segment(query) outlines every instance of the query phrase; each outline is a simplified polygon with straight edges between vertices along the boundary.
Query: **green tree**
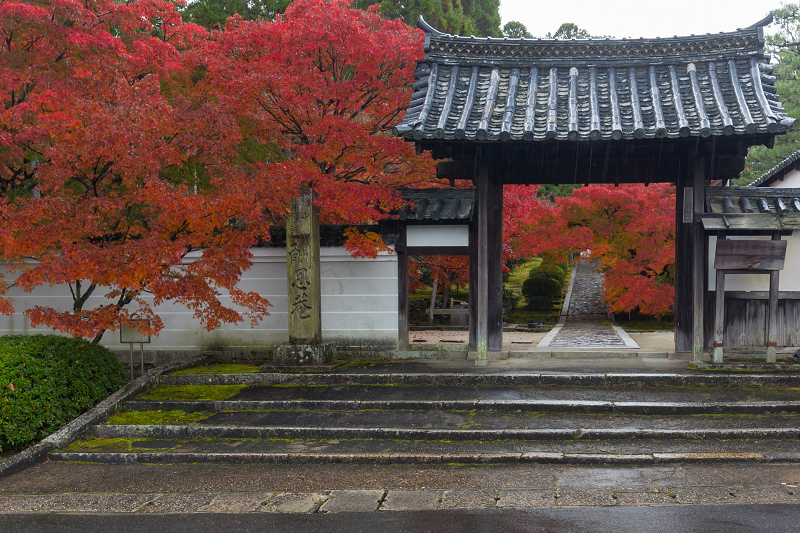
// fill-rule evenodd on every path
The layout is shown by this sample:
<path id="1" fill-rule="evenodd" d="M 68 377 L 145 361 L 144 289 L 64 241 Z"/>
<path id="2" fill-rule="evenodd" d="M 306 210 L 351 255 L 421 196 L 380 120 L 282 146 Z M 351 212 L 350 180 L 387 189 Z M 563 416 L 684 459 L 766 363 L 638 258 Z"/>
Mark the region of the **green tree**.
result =
<path id="1" fill-rule="evenodd" d="M 354 4 L 357 8 L 365 9 L 372 5 L 380 5 L 381 14 L 388 19 L 401 19 L 410 26 L 415 27 L 420 15 L 435 28 L 446 33 L 461 35 L 491 36 L 496 37 L 503 36 L 500 27 L 499 0 L 364 0 L 356 0 Z"/>
<path id="2" fill-rule="evenodd" d="M 592 35 L 587 31 L 570 22 L 567 22 L 562 24 L 554 33 L 548 33 L 546 38 L 557 39 L 585 39 L 592 38 Z"/>
<path id="3" fill-rule="evenodd" d="M 371 5 L 378 4 L 383 17 L 390 20 L 399 18 L 412 27 L 416 27 L 417 20 L 421 14 L 427 23 L 446 33 L 466 35 L 475 33 L 474 25 L 465 16 L 461 0 L 409 0 L 405 1 L 389 0 L 356 0 L 355 6 L 362 9 L 366 9 Z"/>
<path id="4" fill-rule="evenodd" d="M 183 19 L 187 22 L 195 23 L 209 29 L 213 29 L 224 26 L 226 19 L 236 14 L 240 15 L 245 20 L 255 20 L 261 18 L 273 19 L 275 15 L 283 12 L 292 0 L 195 0 L 187 5 L 181 12 Z"/>
<path id="5" fill-rule="evenodd" d="M 774 11 L 775 23 L 778 29 L 776 33 L 767 37 L 767 49 L 779 58 L 774 70 L 777 78 L 776 87 L 781 100 L 788 114 L 795 118 L 800 118 L 800 3 L 786 5 Z M 747 184 L 758 178 L 800 147 L 800 132 L 796 129 L 784 135 L 776 136 L 773 150 L 763 146 L 750 148 L 745 167 L 739 179 L 735 180 L 735 184 Z"/>
<path id="6" fill-rule="evenodd" d="M 532 35 L 528 31 L 527 27 L 520 22 L 516 21 L 510 21 L 503 26 L 503 36 L 510 38 L 532 38 Z"/>
<path id="7" fill-rule="evenodd" d="M 475 29 L 475 35 L 483 37 L 502 37 L 501 22 L 499 11 L 500 0 L 462 0 L 463 10 L 467 19 L 471 21 Z"/>

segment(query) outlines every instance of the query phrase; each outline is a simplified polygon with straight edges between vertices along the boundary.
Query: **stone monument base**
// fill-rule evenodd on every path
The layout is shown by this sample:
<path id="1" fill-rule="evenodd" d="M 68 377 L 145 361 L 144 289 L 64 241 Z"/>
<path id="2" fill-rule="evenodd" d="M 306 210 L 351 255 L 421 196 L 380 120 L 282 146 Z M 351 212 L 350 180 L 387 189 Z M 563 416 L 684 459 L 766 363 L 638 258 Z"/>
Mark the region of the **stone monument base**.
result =
<path id="1" fill-rule="evenodd" d="M 276 346 L 274 351 L 273 362 L 276 365 L 288 365 L 292 366 L 301 365 L 317 365 L 331 362 L 336 352 L 336 345 L 328 342 L 315 345 L 293 344 L 285 344 Z"/>

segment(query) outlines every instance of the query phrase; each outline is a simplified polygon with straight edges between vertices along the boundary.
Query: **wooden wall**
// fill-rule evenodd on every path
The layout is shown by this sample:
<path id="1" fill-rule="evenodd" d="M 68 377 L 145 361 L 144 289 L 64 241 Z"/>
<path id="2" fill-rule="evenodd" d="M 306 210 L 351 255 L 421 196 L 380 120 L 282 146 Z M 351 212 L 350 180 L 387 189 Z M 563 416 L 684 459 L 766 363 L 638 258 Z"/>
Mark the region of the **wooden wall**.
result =
<path id="1" fill-rule="evenodd" d="M 766 292 L 730 292 L 726 292 L 725 311 L 724 345 L 732 347 L 755 346 L 765 346 L 765 318 L 768 301 Z M 777 343 L 779 347 L 800 347 L 800 292 L 781 292 L 778 307 L 778 328 Z M 713 339 L 713 332 L 715 316 L 715 293 L 711 290 L 705 301 L 704 318 L 704 336 L 706 348 L 712 347 Z"/>

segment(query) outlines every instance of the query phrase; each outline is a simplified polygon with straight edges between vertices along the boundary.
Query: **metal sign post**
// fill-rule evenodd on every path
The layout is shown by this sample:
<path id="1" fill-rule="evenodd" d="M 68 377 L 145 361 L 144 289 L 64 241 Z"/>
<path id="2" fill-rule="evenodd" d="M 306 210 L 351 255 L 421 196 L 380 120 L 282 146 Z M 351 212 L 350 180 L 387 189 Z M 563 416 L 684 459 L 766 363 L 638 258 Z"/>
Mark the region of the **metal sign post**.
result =
<path id="1" fill-rule="evenodd" d="M 122 325 L 120 329 L 120 343 L 129 343 L 130 363 L 130 379 L 133 380 L 133 370 L 134 366 L 133 357 L 133 345 L 138 343 L 140 347 L 140 365 L 141 375 L 144 375 L 144 367 L 143 344 L 152 342 L 150 336 L 139 332 L 136 327 L 132 327 L 127 325 Z M 150 328 L 150 321 L 146 319 L 132 319 L 131 322 L 135 324 L 142 324 L 142 326 Z"/>

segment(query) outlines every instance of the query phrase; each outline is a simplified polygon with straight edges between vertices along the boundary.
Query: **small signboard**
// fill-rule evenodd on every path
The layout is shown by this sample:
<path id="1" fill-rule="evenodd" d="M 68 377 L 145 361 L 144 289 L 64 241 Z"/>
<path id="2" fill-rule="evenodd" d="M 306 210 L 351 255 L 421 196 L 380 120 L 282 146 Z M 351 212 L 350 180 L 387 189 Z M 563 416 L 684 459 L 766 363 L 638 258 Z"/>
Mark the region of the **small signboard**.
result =
<path id="1" fill-rule="evenodd" d="M 133 327 L 122 325 L 120 329 L 120 343 L 150 343 L 151 341 L 150 336 L 142 333 Z M 132 321 L 135 323 L 146 323 L 150 321 L 142 319 L 137 319 Z M 149 326 L 149 323 L 145 325 Z"/>
<path id="2" fill-rule="evenodd" d="M 150 335 L 141 333 L 134 327 L 126 325 L 122 325 L 120 329 L 120 343 L 129 343 L 130 355 L 130 376 L 133 381 L 133 344 L 140 344 L 141 369 L 141 374 L 144 375 L 144 355 L 143 344 L 151 342 Z M 149 320 L 134 318 L 130 321 L 135 325 L 141 324 L 142 326 L 149 327 Z"/>

